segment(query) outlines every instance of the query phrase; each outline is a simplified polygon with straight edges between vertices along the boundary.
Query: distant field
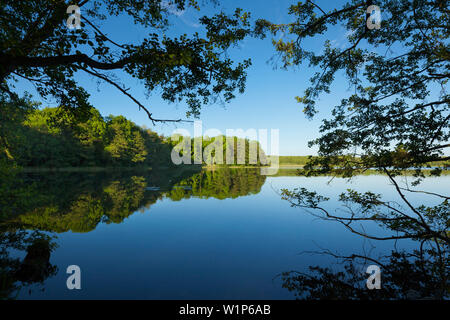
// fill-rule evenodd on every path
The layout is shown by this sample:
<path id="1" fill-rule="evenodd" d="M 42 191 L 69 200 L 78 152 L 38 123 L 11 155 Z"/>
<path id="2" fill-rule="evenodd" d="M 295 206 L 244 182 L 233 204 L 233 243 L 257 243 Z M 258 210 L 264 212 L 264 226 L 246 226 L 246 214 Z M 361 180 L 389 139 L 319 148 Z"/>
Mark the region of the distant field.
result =
<path id="1" fill-rule="evenodd" d="M 307 163 L 308 157 L 309 156 L 279 156 L 279 162 L 280 166 L 303 166 Z M 273 157 L 271 156 L 268 157 L 272 160 Z"/>
<path id="2" fill-rule="evenodd" d="M 307 163 L 308 159 L 308 156 L 279 156 L 279 165 L 282 166 L 303 166 Z M 447 161 L 438 161 L 430 163 L 430 165 L 435 166 L 440 166 L 438 167 L 445 166 L 449 166 L 450 163 Z M 269 159 L 273 160 L 273 156 L 269 156 Z"/>
<path id="3" fill-rule="evenodd" d="M 446 167 L 450 166 L 450 162 L 448 161 L 437 161 L 429 163 L 433 166 L 438 166 L 442 167 L 440 166 Z"/>
<path id="4" fill-rule="evenodd" d="M 280 166 L 280 168 L 276 174 L 270 176 L 273 177 L 298 176 L 302 174 L 299 174 L 300 169 L 294 169 L 286 167 Z M 368 170 L 363 173 L 359 173 L 355 175 L 358 176 L 380 175 L 386 175 L 382 172 L 381 172 L 374 170 Z M 404 173 L 405 176 L 413 176 L 414 172 L 413 170 L 406 170 Z M 441 174 L 441 176 L 450 176 L 450 170 L 443 170 Z M 430 176 L 430 170 L 424 170 L 423 172 L 426 176 Z M 322 175 L 325 176 L 330 176 L 331 178 L 331 175 Z"/>

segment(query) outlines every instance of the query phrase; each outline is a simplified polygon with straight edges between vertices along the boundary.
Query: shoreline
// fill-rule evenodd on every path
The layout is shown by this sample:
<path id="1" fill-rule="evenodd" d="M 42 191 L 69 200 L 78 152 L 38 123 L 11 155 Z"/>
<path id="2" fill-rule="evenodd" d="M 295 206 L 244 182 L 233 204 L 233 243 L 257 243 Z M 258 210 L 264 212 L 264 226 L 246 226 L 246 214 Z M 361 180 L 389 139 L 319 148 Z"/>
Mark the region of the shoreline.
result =
<path id="1" fill-rule="evenodd" d="M 234 169 L 253 169 L 270 168 L 269 166 L 229 165 L 182 165 L 174 167 L 164 166 L 152 167 L 140 166 L 132 167 L 60 167 L 56 168 L 40 167 L 27 167 L 17 168 L 18 171 L 24 173 L 41 173 L 64 172 L 96 173 L 97 172 L 124 171 L 140 171 L 138 172 L 161 170 L 171 170 L 175 171 L 179 170 L 183 171 L 198 170 L 203 170 L 207 171 L 225 169 L 223 168 Z M 303 166 L 297 165 L 279 165 L 277 173 L 270 176 L 299 176 L 296 171 L 303 168 Z M 380 176 L 384 174 L 374 169 L 369 169 L 364 172 L 356 173 L 355 176 L 372 175 L 376 174 Z M 450 175 L 450 170 L 447 168 L 442 168 L 441 175 L 444 176 Z M 425 168 L 421 170 L 427 176 L 431 176 L 429 173 L 434 169 L 432 168 Z M 409 176 L 414 174 L 415 170 L 413 169 L 402 171 Z"/>

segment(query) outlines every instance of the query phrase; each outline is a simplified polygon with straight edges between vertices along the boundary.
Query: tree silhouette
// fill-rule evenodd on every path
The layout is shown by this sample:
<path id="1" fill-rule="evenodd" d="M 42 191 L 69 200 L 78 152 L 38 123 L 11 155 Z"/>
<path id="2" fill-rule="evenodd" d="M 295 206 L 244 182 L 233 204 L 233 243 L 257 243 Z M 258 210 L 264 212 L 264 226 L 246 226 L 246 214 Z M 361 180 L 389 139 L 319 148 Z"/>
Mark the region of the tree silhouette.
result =
<path id="1" fill-rule="evenodd" d="M 190 37 L 183 35 L 171 38 L 165 34 L 170 25 L 169 21 L 172 10 L 182 11 L 188 8 L 200 9 L 196 1 L 188 0 L 162 1 L 158 0 L 142 1 L 127 0 L 101 1 L 78 0 L 69 2 L 62 0 L 52 1 L 5 0 L 0 5 L 0 90 L 14 100 L 18 99 L 13 86 L 14 79 L 24 79 L 34 84 L 42 98 L 54 97 L 60 107 L 82 117 L 88 116 L 89 106 L 89 92 L 78 83 L 78 73 L 85 73 L 114 87 L 144 110 L 151 121 L 182 121 L 171 119 L 159 119 L 154 117 L 150 108 L 137 100 L 117 79 L 113 72 L 121 71 L 143 83 L 148 93 L 160 89 L 162 98 L 170 102 L 185 100 L 189 106 L 188 115 L 198 115 L 202 105 L 218 99 L 228 101 L 233 98 L 236 90 L 243 92 L 246 75 L 245 70 L 250 64 L 249 59 L 236 64 L 222 53 L 249 34 L 248 14 L 238 9 L 230 16 L 221 12 L 211 17 L 202 17 L 199 22 L 205 29 L 205 38 L 196 33 Z M 104 32 L 98 22 L 119 15 L 128 17 L 148 32 L 140 43 L 118 43 Z M 81 10 L 81 24 L 79 29 L 69 29 L 65 23 L 69 16 L 68 11 L 69 5 L 75 5 Z"/>

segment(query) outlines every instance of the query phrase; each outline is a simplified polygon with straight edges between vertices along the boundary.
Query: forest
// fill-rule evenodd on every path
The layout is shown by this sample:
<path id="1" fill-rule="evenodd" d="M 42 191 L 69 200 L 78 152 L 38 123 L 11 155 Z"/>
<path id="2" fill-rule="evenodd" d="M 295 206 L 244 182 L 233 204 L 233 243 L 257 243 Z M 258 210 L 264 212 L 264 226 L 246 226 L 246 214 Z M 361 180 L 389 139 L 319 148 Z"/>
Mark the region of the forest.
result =
<path id="1" fill-rule="evenodd" d="M 6 104 L 6 110 L 0 111 L 2 115 L 17 113 L 17 117 L 3 117 L 1 129 L 5 143 L 1 145 L 0 161 L 22 167 L 58 168 L 77 167 L 173 167 L 171 151 L 179 143 L 171 137 L 165 137 L 149 129 L 140 127 L 123 116 L 112 116 L 103 117 L 93 106 L 89 110 L 88 116 L 82 122 L 58 108 L 37 108 L 37 104 L 27 101 L 26 115 L 18 115 L 16 107 Z M 235 147 L 240 143 L 245 143 L 245 163 L 237 163 L 238 152 L 234 153 L 235 165 L 253 165 L 249 160 L 250 149 L 253 142 L 247 139 L 233 137 Z M 201 141 L 203 154 L 208 146 L 216 141 L 217 137 L 206 137 Z M 194 138 L 191 138 L 191 159 L 194 160 Z M 203 158 L 203 163 L 213 164 L 212 156 Z M 264 150 L 261 150 L 260 158 L 265 158 Z M 226 151 L 226 145 L 224 145 L 224 156 Z M 210 154 L 215 155 L 213 150 Z M 259 160 L 257 165 L 262 164 Z"/>

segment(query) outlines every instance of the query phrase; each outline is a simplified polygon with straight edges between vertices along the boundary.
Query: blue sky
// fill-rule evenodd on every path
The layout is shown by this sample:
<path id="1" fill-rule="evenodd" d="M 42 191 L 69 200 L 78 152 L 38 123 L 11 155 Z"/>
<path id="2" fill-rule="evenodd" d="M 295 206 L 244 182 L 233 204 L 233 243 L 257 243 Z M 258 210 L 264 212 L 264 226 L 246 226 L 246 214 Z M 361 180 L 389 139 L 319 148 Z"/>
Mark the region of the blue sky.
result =
<path id="1" fill-rule="evenodd" d="M 330 95 L 323 95 L 318 103 L 319 113 L 313 120 L 308 120 L 302 112 L 302 106 L 295 101 L 294 97 L 301 94 L 308 85 L 312 70 L 305 65 L 288 70 L 277 68 L 269 60 L 276 57 L 270 36 L 264 40 L 248 38 L 237 47 L 230 50 L 229 54 L 232 59 L 239 61 L 251 57 L 252 65 L 248 70 L 247 87 L 245 93 L 236 97 L 231 103 L 224 105 L 212 105 L 204 107 L 200 117 L 204 130 L 215 128 L 225 133 L 226 129 L 279 129 L 280 137 L 280 155 L 300 155 L 315 154 L 315 149 L 308 148 L 307 142 L 319 136 L 319 128 L 322 118 L 329 117 L 331 108 L 338 104 L 341 98 L 349 95 L 349 88 L 344 78 L 336 80 Z M 177 128 L 184 128 L 193 133 L 193 124 L 164 124 L 158 123 L 154 126 L 143 111 L 139 111 L 137 105 L 113 87 L 106 83 L 98 84 L 96 80 L 80 73 L 77 80 L 91 93 L 90 102 L 104 115 L 122 115 L 140 125 L 145 126 L 161 134 L 169 135 Z M 227 0 L 214 8 L 210 7 L 199 13 L 191 10 L 173 15 L 169 35 L 197 32 L 201 32 L 202 28 L 198 26 L 197 21 L 200 16 L 222 9 L 227 12 L 232 12 L 237 6 L 251 13 L 253 19 L 264 18 L 274 22 L 289 22 L 288 7 L 295 1 L 283 0 L 247 0 L 243 1 Z M 157 91 L 146 95 L 144 86 L 138 81 L 121 72 L 117 74 L 125 85 L 131 88 L 131 93 L 148 107 L 156 118 L 168 118 L 172 119 L 185 118 L 186 107 L 184 103 L 170 104 L 160 98 Z M 109 37 L 118 42 L 136 42 L 144 39 L 152 30 L 146 30 L 135 25 L 126 17 L 114 17 L 101 22 L 102 28 Z M 336 26 L 335 30 L 326 35 L 338 46 L 345 43 L 346 30 L 342 27 Z M 325 10 L 338 4 L 333 1 L 322 1 Z M 21 83 L 21 89 L 34 93 L 33 87 L 26 83 Z M 323 42 L 316 39 L 309 41 L 308 45 L 316 45 L 319 50 Z M 51 105 L 51 102 L 44 102 L 43 106 Z"/>

